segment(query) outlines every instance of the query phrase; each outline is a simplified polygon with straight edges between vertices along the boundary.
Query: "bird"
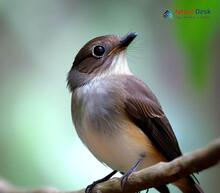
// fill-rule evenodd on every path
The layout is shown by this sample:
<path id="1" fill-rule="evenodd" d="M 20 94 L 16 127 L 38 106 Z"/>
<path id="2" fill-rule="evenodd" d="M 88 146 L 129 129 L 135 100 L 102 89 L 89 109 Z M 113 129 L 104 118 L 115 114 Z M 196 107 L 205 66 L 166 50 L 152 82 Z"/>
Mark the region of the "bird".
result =
<path id="1" fill-rule="evenodd" d="M 67 76 L 67 84 L 71 93 L 71 111 L 73 123 L 77 133 L 81 140 L 95 157 L 101 162 L 114 170 L 110 174 L 99 180 L 95 181 L 86 188 L 86 193 L 90 193 L 96 184 L 110 179 L 115 173 L 119 172 L 123 175 L 121 179 L 121 184 L 122 188 L 126 186 L 126 181 L 131 173 L 161 162 L 168 162 L 182 155 L 178 142 L 170 123 L 153 91 L 141 80 L 134 75 L 129 68 L 126 56 L 126 49 L 137 36 L 137 32 L 130 32 L 123 36 L 115 35 L 105 35 L 94 38 L 87 42 L 79 51 L 75 57 L 71 68 Z M 193 174 L 172 183 L 176 186 L 184 193 L 204 193 Z M 155 188 L 162 193 L 170 193 L 166 184 Z"/>

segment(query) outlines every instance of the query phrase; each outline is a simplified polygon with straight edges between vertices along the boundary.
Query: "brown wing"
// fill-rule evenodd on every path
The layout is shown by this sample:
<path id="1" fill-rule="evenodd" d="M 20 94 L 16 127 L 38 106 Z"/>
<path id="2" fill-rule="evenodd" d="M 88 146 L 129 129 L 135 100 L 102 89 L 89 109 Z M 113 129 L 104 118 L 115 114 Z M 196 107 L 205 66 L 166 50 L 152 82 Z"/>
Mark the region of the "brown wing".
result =
<path id="1" fill-rule="evenodd" d="M 171 126 L 154 94 L 152 92 L 144 83 L 133 76 L 129 76 L 124 83 L 124 87 L 126 92 L 124 102 L 125 100 L 125 109 L 129 116 L 135 123 L 150 139 L 153 143 L 168 161 L 172 160 L 181 155 L 182 155 L 181 151 L 178 144 L 177 140 Z"/>

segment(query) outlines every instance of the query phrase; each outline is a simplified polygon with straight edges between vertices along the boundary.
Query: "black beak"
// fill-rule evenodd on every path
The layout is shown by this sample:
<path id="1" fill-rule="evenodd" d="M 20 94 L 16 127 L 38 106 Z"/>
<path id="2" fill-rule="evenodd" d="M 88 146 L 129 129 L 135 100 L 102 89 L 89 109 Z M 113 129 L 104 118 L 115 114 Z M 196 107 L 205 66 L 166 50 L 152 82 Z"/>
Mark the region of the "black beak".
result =
<path id="1" fill-rule="evenodd" d="M 129 33 L 123 37 L 122 38 L 120 42 L 122 47 L 126 47 L 134 40 L 137 35 L 137 33 L 135 32 L 131 32 Z"/>

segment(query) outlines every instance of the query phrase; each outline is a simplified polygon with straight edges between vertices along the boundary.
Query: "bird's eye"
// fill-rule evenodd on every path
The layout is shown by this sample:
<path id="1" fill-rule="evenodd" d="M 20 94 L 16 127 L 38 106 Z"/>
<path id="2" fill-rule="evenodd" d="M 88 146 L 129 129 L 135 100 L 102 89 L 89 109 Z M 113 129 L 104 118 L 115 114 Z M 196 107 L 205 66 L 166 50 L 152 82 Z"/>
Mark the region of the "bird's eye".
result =
<path id="1" fill-rule="evenodd" d="M 105 52 L 105 48 L 103 46 L 97 45 L 99 46 L 95 46 L 93 49 L 93 54 L 94 56 L 99 58 L 103 56 Z"/>

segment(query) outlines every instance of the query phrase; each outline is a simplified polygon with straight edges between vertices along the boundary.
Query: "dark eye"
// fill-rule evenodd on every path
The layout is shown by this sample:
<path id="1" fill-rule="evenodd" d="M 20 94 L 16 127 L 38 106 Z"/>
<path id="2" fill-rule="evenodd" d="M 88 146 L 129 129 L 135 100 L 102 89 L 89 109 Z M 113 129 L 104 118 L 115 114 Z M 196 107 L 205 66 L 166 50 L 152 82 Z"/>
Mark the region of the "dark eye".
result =
<path id="1" fill-rule="evenodd" d="M 96 57 L 102 57 L 103 56 L 105 52 L 105 48 L 103 46 L 97 45 L 99 46 L 95 46 L 93 49 L 93 55 Z"/>

